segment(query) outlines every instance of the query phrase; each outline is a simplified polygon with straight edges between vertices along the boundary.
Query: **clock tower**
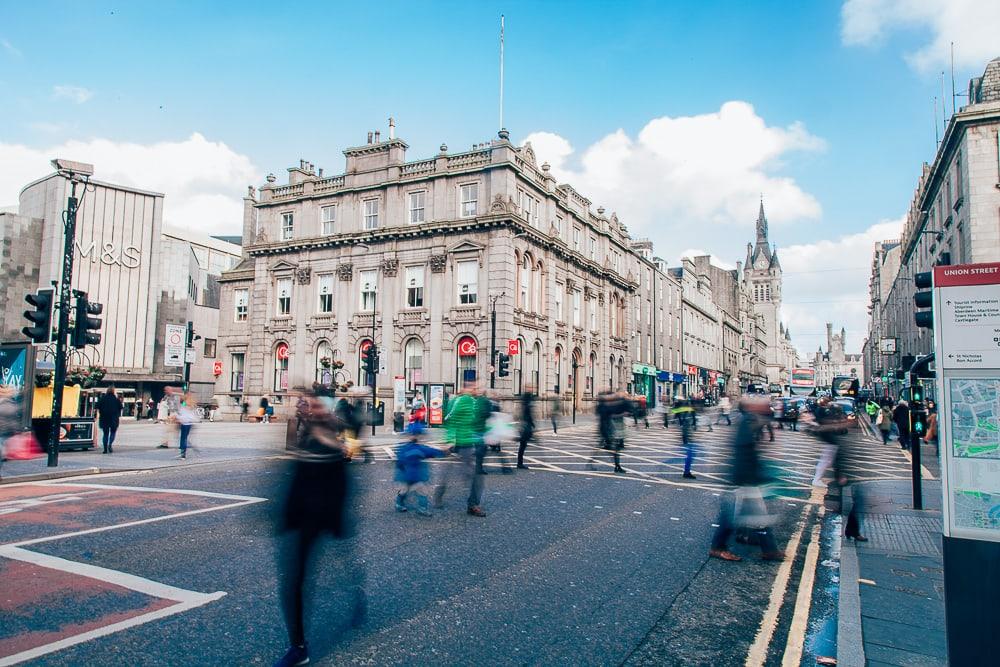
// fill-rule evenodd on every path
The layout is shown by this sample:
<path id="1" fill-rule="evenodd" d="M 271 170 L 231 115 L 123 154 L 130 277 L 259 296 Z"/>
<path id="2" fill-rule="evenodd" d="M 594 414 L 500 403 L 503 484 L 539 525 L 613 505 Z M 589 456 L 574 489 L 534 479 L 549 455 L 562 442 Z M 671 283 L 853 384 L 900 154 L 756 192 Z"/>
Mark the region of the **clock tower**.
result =
<path id="1" fill-rule="evenodd" d="M 765 335 L 766 344 L 765 363 L 767 377 L 769 383 L 787 384 L 787 372 L 783 355 L 785 332 L 780 320 L 782 273 L 776 250 L 772 250 L 768 236 L 768 224 L 762 200 L 756 224 L 756 237 L 754 245 L 748 243 L 746 261 L 744 265 L 745 281 L 755 312 L 763 315 L 766 330 Z"/>

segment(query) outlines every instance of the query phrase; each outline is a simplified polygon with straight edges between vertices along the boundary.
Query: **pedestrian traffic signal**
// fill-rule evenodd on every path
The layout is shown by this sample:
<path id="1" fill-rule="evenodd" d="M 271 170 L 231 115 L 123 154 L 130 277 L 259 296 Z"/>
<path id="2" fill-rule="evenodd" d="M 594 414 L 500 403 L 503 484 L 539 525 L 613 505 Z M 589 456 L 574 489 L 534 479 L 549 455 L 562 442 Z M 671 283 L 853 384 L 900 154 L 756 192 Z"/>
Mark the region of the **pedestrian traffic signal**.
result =
<path id="1" fill-rule="evenodd" d="M 509 375 L 509 369 L 510 355 L 503 353 L 498 353 L 498 370 L 497 375 L 501 377 L 505 377 Z"/>
<path id="2" fill-rule="evenodd" d="M 362 366 L 365 373 L 370 376 L 373 376 L 377 374 L 379 367 L 379 362 L 378 351 L 375 345 L 371 344 L 362 352 Z"/>
<path id="3" fill-rule="evenodd" d="M 91 345 L 100 344 L 102 337 L 98 332 L 102 325 L 102 320 L 90 315 L 100 315 L 103 311 L 103 304 L 89 301 L 86 293 L 76 293 L 76 305 L 75 322 L 71 336 L 71 343 L 73 347 L 79 349 Z"/>
<path id="4" fill-rule="evenodd" d="M 51 340 L 52 318 L 54 298 L 54 289 L 42 289 L 33 294 L 25 295 L 25 301 L 34 308 L 34 310 L 25 310 L 23 314 L 33 325 L 22 328 L 22 333 L 36 344 L 48 344 Z"/>
<path id="5" fill-rule="evenodd" d="M 924 394 L 923 389 L 919 384 L 911 387 L 911 400 L 916 402 L 923 401 Z"/>

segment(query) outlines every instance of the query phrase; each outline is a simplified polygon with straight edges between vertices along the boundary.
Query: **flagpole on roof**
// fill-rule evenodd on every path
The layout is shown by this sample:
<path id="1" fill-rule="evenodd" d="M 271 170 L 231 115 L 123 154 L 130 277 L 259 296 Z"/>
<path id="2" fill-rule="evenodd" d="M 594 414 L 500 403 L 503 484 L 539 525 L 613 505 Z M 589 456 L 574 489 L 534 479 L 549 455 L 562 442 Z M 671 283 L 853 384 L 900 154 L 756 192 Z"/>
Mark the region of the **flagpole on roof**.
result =
<path id="1" fill-rule="evenodd" d="M 501 13 L 500 30 L 500 39 L 499 84 L 499 123 L 501 131 L 504 127 L 503 114 L 504 86 L 504 15 Z"/>

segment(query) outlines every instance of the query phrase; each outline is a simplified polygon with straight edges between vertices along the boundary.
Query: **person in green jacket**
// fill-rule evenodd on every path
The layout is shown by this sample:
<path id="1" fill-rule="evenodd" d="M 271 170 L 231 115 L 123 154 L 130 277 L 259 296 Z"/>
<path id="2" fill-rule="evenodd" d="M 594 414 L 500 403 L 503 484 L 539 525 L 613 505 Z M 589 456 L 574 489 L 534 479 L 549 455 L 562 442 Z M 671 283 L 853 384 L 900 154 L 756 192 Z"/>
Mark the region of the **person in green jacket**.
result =
<path id="1" fill-rule="evenodd" d="M 449 403 L 448 412 L 445 418 L 446 435 L 455 455 L 459 460 L 459 464 L 446 466 L 441 482 L 437 487 L 434 495 L 435 507 L 442 508 L 444 495 L 448 485 L 459 474 L 470 486 L 470 491 L 467 501 L 467 513 L 480 518 L 487 516 L 481 507 L 483 489 L 482 462 L 485 452 L 483 437 L 486 429 L 485 425 L 490 411 L 489 401 L 480 391 L 475 381 L 466 381 L 463 386 L 463 391 Z"/>
<path id="2" fill-rule="evenodd" d="M 876 402 L 872 400 L 868 400 L 865 406 L 866 413 L 867 413 L 873 426 L 875 425 L 877 416 L 880 410 L 880 406 Z"/>

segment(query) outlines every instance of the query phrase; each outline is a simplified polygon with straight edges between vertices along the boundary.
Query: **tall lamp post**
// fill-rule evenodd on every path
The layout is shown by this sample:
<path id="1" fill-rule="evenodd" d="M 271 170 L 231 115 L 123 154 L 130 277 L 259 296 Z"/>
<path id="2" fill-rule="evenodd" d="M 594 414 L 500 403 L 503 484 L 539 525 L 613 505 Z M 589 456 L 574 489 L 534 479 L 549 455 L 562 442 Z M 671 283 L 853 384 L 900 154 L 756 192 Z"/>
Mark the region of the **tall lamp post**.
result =
<path id="1" fill-rule="evenodd" d="M 61 427 L 61 416 L 67 363 L 66 354 L 67 337 L 69 333 L 69 316 L 74 250 L 76 217 L 80 202 L 77 198 L 77 185 L 82 183 L 86 193 L 86 186 L 93 171 L 93 165 L 68 160 L 56 159 L 51 162 L 59 174 L 70 181 L 71 189 L 64 215 L 64 241 L 62 269 L 57 305 L 59 312 L 56 338 L 55 365 L 53 381 L 53 397 L 47 461 L 48 468 L 58 466 L 59 438 Z M 86 316 L 85 312 L 77 316 Z"/>
<path id="2" fill-rule="evenodd" d="M 504 296 L 505 292 L 501 292 L 491 297 L 491 350 L 490 373 L 490 388 L 495 389 L 497 356 L 496 335 L 496 303 L 498 299 Z"/>

